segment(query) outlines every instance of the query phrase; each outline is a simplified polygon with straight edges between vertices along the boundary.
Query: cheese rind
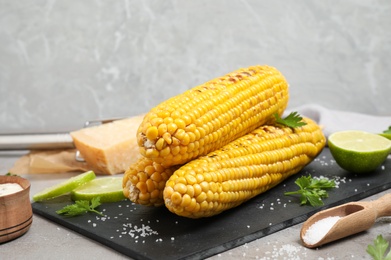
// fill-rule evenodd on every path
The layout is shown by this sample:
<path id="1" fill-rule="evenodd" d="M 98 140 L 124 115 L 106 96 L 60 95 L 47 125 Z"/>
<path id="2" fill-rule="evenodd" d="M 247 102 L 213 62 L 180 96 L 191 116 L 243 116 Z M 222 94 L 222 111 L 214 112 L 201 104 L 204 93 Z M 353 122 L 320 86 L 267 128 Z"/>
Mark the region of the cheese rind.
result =
<path id="1" fill-rule="evenodd" d="M 93 169 L 97 173 L 108 174 L 110 175 L 122 173 L 133 163 L 139 158 L 141 157 L 136 139 L 137 130 L 143 118 L 141 115 L 115 121 L 97 126 L 85 128 L 70 133 L 73 139 L 74 144 L 84 159 Z"/>

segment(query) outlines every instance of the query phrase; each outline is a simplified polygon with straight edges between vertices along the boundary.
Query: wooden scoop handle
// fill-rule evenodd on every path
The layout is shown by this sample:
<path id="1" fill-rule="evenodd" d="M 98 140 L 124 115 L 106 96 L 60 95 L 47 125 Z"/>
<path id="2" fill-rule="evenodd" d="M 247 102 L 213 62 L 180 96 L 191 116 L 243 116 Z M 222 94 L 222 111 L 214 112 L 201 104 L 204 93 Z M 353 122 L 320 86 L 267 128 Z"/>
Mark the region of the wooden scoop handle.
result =
<path id="1" fill-rule="evenodd" d="M 383 196 L 376 200 L 372 201 L 370 205 L 377 211 L 377 217 L 390 216 L 391 216 L 391 193 L 390 193 Z"/>

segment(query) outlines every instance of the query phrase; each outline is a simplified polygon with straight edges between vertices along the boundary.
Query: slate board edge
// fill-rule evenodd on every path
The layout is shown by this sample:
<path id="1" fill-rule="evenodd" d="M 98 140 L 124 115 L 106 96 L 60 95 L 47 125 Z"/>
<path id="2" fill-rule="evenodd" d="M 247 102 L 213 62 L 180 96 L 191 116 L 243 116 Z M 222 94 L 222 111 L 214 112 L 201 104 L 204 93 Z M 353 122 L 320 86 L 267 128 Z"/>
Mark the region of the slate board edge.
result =
<path id="1" fill-rule="evenodd" d="M 347 203 L 361 200 L 376 194 L 383 191 L 391 188 L 391 184 L 387 184 L 380 187 L 369 190 L 364 193 L 359 193 L 334 203 L 329 204 L 325 206 L 317 208 L 311 211 L 293 218 L 291 223 L 289 225 L 285 225 L 282 223 L 275 224 L 270 228 L 271 232 L 265 232 L 265 230 L 260 230 L 242 237 L 238 238 L 214 247 L 209 249 L 202 252 L 195 252 L 188 256 L 180 259 L 191 260 L 204 259 L 218 254 L 253 241 L 290 227 L 298 224 L 302 223 L 314 214 L 322 210 L 323 210 Z M 298 233 L 297 235 L 298 240 L 300 239 Z"/>
<path id="2" fill-rule="evenodd" d="M 332 203 L 322 207 L 316 208 L 304 214 L 294 217 L 291 222 L 287 225 L 282 222 L 275 224 L 269 228 L 269 232 L 265 232 L 265 229 L 254 232 L 242 237 L 239 237 L 219 245 L 210 248 L 201 252 L 197 251 L 178 259 L 194 260 L 198 259 L 202 259 L 213 256 L 244 244 L 266 236 L 303 222 L 312 215 L 319 211 L 339 205 L 354 201 L 360 200 L 376 194 L 385 190 L 391 188 L 391 183 L 368 190 L 364 193 L 358 193 L 334 203 Z M 148 260 L 153 260 L 153 258 L 145 257 L 147 256 L 132 251 L 129 255 L 129 250 L 120 245 L 110 242 L 110 240 L 100 237 L 90 232 L 84 230 L 80 230 L 65 220 L 57 219 L 34 206 L 37 203 L 32 203 L 33 212 L 78 233 L 102 244 L 124 255 L 135 259 Z M 299 240 L 299 233 L 298 238 Z"/>
<path id="3" fill-rule="evenodd" d="M 72 231 L 76 232 L 83 236 L 87 237 L 104 245 L 111 249 L 112 249 L 124 255 L 125 256 L 131 257 L 135 259 L 152 260 L 151 258 L 146 257 L 143 255 L 135 253 L 133 254 L 129 254 L 129 251 L 117 244 L 112 243 L 107 239 L 98 236 L 90 232 L 83 230 L 79 229 L 74 225 L 71 224 L 71 223 L 61 219 L 52 217 L 51 215 L 46 213 L 45 211 L 41 210 L 34 206 L 38 204 L 37 203 L 37 202 L 33 202 L 35 203 L 32 203 L 32 208 L 34 213 L 43 217 L 53 222 L 61 225 L 67 228 Z M 91 213 L 86 213 L 89 214 Z"/>

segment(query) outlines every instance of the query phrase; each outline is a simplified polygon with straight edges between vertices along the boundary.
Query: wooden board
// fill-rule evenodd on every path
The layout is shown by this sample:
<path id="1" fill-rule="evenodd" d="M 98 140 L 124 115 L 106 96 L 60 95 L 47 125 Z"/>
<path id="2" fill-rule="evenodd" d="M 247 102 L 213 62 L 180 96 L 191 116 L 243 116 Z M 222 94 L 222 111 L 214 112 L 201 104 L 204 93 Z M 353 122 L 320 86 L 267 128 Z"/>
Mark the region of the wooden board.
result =
<path id="1" fill-rule="evenodd" d="M 260 195 L 240 206 L 214 217 L 195 220 L 179 217 L 171 213 L 164 207 L 159 208 L 145 207 L 133 204 L 128 201 L 101 205 L 98 209 L 108 216 L 102 217 L 92 214 L 69 218 L 57 215 L 55 211 L 72 202 L 67 196 L 41 203 L 33 203 L 33 211 L 37 214 L 108 246 L 134 259 L 201 259 L 214 255 L 273 233 L 304 221 L 310 216 L 320 210 L 348 202 L 362 199 L 390 188 L 391 184 L 391 162 L 390 158 L 376 171 L 371 174 L 356 176 L 341 169 L 332 158 L 327 147 L 313 162 L 300 172 L 266 193 Z M 308 174 L 339 179 L 339 187 L 329 192 L 329 198 L 325 200 L 325 205 L 317 208 L 309 206 L 300 206 L 298 197 L 284 196 L 284 192 L 296 190 L 298 188 L 294 182 L 299 176 Z"/>

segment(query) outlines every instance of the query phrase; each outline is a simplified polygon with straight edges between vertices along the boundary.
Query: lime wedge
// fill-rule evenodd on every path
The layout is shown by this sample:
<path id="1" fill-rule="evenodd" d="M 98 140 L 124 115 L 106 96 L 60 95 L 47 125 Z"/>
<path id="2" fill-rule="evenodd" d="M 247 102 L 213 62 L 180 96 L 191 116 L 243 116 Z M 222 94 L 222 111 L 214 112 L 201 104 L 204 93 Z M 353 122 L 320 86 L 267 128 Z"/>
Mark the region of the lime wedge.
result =
<path id="1" fill-rule="evenodd" d="M 332 155 L 340 167 L 352 173 L 366 173 L 374 171 L 376 169 L 384 162 L 391 151 L 391 141 L 383 136 L 362 131 L 351 130 L 347 131 L 342 131 L 331 134 L 328 139 L 328 145 Z"/>
<path id="2" fill-rule="evenodd" d="M 121 177 L 101 177 L 103 178 L 98 178 L 87 183 L 75 189 L 71 192 L 71 196 L 72 200 L 90 200 L 95 197 L 99 196 L 102 203 L 111 202 L 116 202 L 125 199 L 123 192 L 122 184 L 123 178 Z"/>
<path id="3" fill-rule="evenodd" d="M 50 199 L 71 192 L 71 191 L 79 186 L 84 184 L 96 178 L 96 174 L 92 171 L 88 171 L 70 178 L 67 180 L 51 187 L 45 189 L 40 192 L 39 192 L 33 196 L 33 200 L 36 201 L 40 201 Z"/>

